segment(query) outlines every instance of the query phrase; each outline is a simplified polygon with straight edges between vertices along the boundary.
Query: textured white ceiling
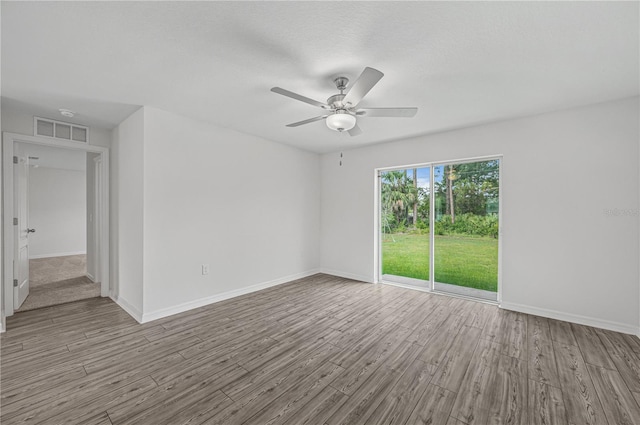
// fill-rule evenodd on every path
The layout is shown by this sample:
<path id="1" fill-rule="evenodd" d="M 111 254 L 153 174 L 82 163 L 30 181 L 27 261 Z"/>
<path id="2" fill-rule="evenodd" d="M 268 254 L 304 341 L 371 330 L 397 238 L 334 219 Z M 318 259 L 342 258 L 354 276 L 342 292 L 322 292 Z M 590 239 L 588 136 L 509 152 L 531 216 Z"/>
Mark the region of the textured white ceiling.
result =
<path id="1" fill-rule="evenodd" d="M 55 112 L 59 107 L 75 110 L 81 123 L 113 127 L 140 105 L 149 105 L 312 151 L 325 152 L 636 95 L 639 91 L 639 2 L 41 2 L 2 2 L 2 95 L 11 101 Z M 375 67 L 386 74 L 360 105 L 364 107 L 418 106 L 419 110 L 414 119 L 359 117 L 363 135 L 354 137 L 330 131 L 322 121 L 296 128 L 285 128 L 285 124 L 321 115 L 322 110 L 269 92 L 274 85 L 323 101 L 336 92 L 332 79 L 341 74 L 354 80 L 365 66 Z"/>

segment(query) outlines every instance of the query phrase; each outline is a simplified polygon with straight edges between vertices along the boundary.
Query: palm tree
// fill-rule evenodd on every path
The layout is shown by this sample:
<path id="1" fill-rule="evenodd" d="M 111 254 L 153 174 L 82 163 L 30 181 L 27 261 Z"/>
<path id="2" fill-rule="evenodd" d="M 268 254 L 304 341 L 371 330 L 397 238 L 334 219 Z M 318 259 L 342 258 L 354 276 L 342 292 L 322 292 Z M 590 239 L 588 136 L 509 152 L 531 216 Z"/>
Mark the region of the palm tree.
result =
<path id="1" fill-rule="evenodd" d="M 412 182 L 403 171 L 389 171 L 382 174 L 382 183 L 381 196 L 383 217 L 389 218 L 392 213 L 396 225 L 401 223 L 408 217 L 408 210 L 417 204 L 418 196 L 417 188 L 413 186 Z M 389 230 L 391 228 L 391 224 L 387 222 Z"/>

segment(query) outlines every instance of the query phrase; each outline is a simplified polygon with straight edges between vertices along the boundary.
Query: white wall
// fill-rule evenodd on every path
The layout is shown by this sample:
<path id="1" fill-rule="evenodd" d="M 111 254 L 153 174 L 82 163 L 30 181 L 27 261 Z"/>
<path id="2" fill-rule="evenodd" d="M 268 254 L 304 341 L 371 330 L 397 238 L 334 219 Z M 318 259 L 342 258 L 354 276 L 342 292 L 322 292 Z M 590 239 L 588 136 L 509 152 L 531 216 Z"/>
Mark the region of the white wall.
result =
<path id="1" fill-rule="evenodd" d="M 285 280 L 317 271 L 319 266 L 320 186 L 320 155 L 303 151 L 145 106 L 144 182 L 144 317 L 158 317 L 176 309 L 255 285 Z M 202 276 L 201 264 L 210 264 L 210 275 Z"/>
<path id="2" fill-rule="evenodd" d="M 637 214 L 639 203 L 639 110 L 637 97 L 619 101 L 486 125 L 352 150 L 344 152 L 343 167 L 339 167 L 339 153 L 325 154 L 322 159 L 322 215 L 321 262 L 323 270 L 368 281 L 374 280 L 374 168 L 503 154 L 503 244 L 502 261 L 503 307 L 637 333 L 639 328 L 639 226 Z M 626 212 L 616 215 L 606 213 L 615 209 Z M 414 119 L 429 119 L 419 115 Z"/>
<path id="3" fill-rule="evenodd" d="M 41 258 L 68 255 L 84 254 L 86 250 L 86 182 L 84 171 L 58 169 L 43 167 L 29 167 L 28 191 L 29 213 L 29 227 L 37 230 L 29 236 L 29 258 Z"/>
<path id="4" fill-rule="evenodd" d="M 181 311 L 235 294 L 317 272 L 319 268 L 320 188 L 320 159 L 317 155 L 145 106 L 126 120 L 114 131 L 113 154 L 112 207 L 113 258 L 117 258 L 112 271 L 115 281 L 116 298 L 140 320 L 146 321 Z M 210 274 L 202 275 L 202 264 L 209 264 Z"/>
<path id="5" fill-rule="evenodd" d="M 3 107 L 1 112 L 2 120 L 2 131 L 34 136 L 33 122 L 34 115 L 23 111 L 10 108 Z M 91 126 L 89 136 L 89 144 L 97 146 L 110 147 L 112 134 L 110 130 Z M 61 121 L 68 121 L 68 119 L 61 117 L 58 118 L 54 117 L 51 119 L 57 119 Z M 50 117 L 42 117 L 45 118 L 52 118 Z"/>
<path id="6" fill-rule="evenodd" d="M 113 132 L 111 171 L 111 204 L 110 225 L 111 237 L 110 241 L 111 253 L 111 286 L 114 297 L 127 311 L 141 321 L 143 306 L 143 213 L 144 209 L 143 198 L 143 179 L 144 159 L 143 152 L 144 130 L 144 110 L 141 108 L 120 124 Z"/>

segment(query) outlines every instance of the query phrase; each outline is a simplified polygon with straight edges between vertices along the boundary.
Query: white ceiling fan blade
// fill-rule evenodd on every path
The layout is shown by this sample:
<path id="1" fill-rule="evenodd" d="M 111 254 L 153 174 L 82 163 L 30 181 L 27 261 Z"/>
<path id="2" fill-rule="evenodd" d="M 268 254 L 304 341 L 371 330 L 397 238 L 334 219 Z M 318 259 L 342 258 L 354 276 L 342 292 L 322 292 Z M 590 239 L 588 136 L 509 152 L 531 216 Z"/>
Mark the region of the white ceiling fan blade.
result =
<path id="1" fill-rule="evenodd" d="M 357 106 L 363 98 L 378 82 L 384 75 L 383 73 L 375 69 L 368 67 L 367 66 L 350 89 L 343 100 L 344 104 L 349 104 L 353 107 Z"/>
<path id="2" fill-rule="evenodd" d="M 330 109 L 329 105 L 306 97 L 290 91 L 283 89 L 279 87 L 273 87 L 271 90 L 272 92 L 298 100 L 324 109 Z"/>
<path id="3" fill-rule="evenodd" d="M 418 108 L 414 107 L 407 108 L 365 108 L 358 111 L 357 114 L 359 116 L 374 117 L 412 117 L 416 115 Z"/>
<path id="4" fill-rule="evenodd" d="M 356 124 L 352 129 L 348 130 L 349 135 L 353 137 L 353 136 L 357 136 L 363 133 L 360 127 Z"/>
<path id="5" fill-rule="evenodd" d="M 321 120 L 326 118 L 329 115 L 322 115 L 324 116 L 320 116 L 301 121 L 293 123 L 286 125 L 288 127 L 295 127 Z"/>

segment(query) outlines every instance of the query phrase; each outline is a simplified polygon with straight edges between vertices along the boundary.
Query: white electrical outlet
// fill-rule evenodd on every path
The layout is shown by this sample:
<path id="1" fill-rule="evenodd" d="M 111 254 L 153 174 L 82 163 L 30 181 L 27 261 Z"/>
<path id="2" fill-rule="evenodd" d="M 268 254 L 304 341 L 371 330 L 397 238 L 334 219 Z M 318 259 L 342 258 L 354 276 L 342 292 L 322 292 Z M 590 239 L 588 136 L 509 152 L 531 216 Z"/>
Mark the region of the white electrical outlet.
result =
<path id="1" fill-rule="evenodd" d="M 209 273 L 209 265 L 207 264 L 203 264 L 202 267 L 202 275 L 208 275 Z"/>

